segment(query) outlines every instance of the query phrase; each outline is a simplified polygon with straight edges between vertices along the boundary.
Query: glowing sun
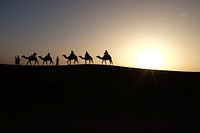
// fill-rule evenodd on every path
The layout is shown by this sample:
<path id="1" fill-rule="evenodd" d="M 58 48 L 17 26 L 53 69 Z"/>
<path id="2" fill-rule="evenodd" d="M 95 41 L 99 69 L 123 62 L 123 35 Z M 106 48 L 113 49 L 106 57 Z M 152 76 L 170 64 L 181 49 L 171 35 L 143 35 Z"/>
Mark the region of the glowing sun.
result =
<path id="1" fill-rule="evenodd" d="M 142 52 L 138 54 L 137 61 L 137 65 L 138 63 L 139 67 L 147 69 L 160 69 L 163 64 L 163 58 L 161 53 L 159 53 L 159 51 L 149 49 L 149 50 L 142 51 Z"/>

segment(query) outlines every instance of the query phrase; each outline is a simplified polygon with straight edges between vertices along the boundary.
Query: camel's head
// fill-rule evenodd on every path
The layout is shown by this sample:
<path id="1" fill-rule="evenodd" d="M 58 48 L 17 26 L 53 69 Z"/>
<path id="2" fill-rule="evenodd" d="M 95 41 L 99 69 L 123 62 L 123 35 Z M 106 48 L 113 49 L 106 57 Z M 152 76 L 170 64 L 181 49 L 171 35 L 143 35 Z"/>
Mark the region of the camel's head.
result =
<path id="1" fill-rule="evenodd" d="M 42 56 L 37 56 L 40 58 L 42 58 Z"/>
<path id="2" fill-rule="evenodd" d="M 22 55 L 23 58 L 25 58 L 25 55 Z"/>
<path id="3" fill-rule="evenodd" d="M 64 53 L 62 56 L 66 58 L 67 57 Z"/>
<path id="4" fill-rule="evenodd" d="M 37 53 L 35 51 L 33 55 L 37 55 Z"/>
<path id="5" fill-rule="evenodd" d="M 99 55 L 95 57 L 100 58 L 101 58 Z"/>

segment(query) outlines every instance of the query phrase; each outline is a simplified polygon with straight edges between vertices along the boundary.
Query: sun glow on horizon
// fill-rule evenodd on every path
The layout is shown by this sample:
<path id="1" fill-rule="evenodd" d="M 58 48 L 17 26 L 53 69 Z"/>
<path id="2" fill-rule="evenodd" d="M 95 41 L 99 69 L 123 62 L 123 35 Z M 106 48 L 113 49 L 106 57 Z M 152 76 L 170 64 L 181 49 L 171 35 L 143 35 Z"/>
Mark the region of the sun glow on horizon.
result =
<path id="1" fill-rule="evenodd" d="M 137 59 L 137 63 L 139 67 L 147 69 L 161 69 L 163 65 L 164 61 L 162 54 L 160 52 L 153 49 L 148 49 L 143 51 L 139 53 L 138 54 L 138 55 L 136 59 Z"/>

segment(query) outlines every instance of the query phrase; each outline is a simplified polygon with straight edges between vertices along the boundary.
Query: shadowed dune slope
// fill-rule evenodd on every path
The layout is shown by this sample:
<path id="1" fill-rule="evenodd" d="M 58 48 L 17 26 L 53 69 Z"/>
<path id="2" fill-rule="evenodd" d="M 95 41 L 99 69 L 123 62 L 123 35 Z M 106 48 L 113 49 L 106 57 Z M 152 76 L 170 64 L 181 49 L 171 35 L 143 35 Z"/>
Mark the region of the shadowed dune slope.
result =
<path id="1" fill-rule="evenodd" d="M 17 131 L 26 132 L 91 132 L 136 132 L 141 133 L 146 132 L 161 133 L 176 132 L 195 132 L 200 131 L 198 127 L 199 116 L 200 94 L 200 73 L 194 72 L 161 71 L 140 69 L 129 68 L 113 66 L 97 65 L 84 65 L 62 66 L 22 66 L 0 65 L 0 97 L 1 109 L 0 120 L 3 124 L 2 130 L 9 132 Z"/>

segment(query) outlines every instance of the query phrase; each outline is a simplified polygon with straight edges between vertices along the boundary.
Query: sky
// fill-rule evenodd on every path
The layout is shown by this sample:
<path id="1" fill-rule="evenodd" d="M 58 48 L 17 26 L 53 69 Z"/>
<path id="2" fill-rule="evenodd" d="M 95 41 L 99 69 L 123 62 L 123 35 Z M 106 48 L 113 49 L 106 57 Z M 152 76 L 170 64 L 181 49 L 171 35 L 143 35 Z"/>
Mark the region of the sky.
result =
<path id="1" fill-rule="evenodd" d="M 0 0 L 0 64 L 14 64 L 14 57 L 18 55 L 20 56 L 24 55 L 29 56 L 35 52 L 39 55 L 45 56 L 49 51 L 54 61 L 58 55 L 60 58 L 60 64 L 66 65 L 66 60 L 61 56 L 64 54 L 69 55 L 72 49 L 77 56 L 84 55 L 86 51 L 94 58 L 95 64 L 101 64 L 100 60 L 95 57 L 98 55 L 102 56 L 106 49 L 112 57 L 114 65 L 139 68 L 137 67 L 141 67 L 138 60 L 141 54 L 148 50 L 157 51 L 159 57 L 162 58 L 162 65 L 157 69 L 166 70 L 191 71 L 200 71 L 200 7 L 200 0 Z M 22 58 L 21 63 L 26 65 L 26 60 Z M 85 62 L 79 58 L 80 64 Z"/>

